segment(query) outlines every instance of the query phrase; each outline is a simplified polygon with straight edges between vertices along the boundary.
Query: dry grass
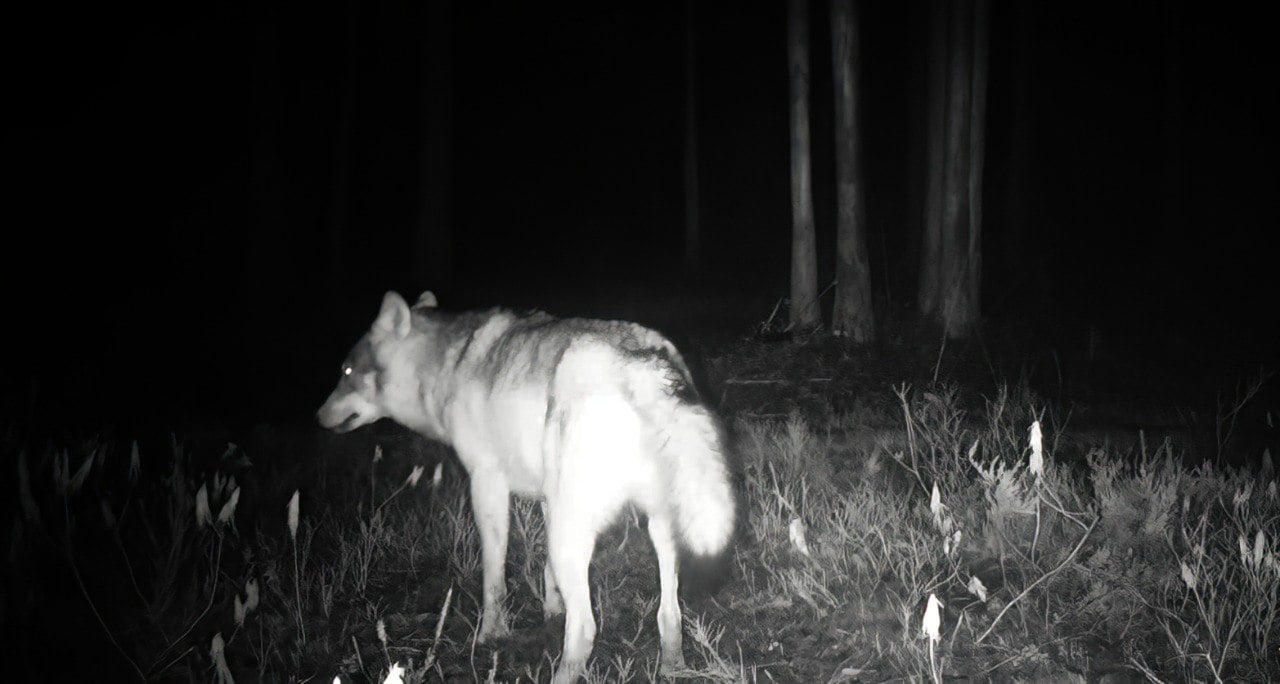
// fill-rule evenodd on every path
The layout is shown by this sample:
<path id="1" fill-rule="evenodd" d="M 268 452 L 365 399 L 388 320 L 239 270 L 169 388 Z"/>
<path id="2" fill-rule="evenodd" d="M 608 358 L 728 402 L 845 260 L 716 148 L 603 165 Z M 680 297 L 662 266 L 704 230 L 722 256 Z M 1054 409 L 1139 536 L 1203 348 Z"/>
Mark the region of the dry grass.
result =
<path id="1" fill-rule="evenodd" d="M 1028 392 L 999 391 L 984 401 L 943 385 L 919 389 L 884 386 L 882 401 L 864 394 L 838 410 L 775 398 L 773 411 L 736 410 L 733 422 L 746 520 L 731 559 L 732 577 L 716 594 L 689 598 L 685 611 L 689 676 L 705 681 L 850 681 L 894 679 L 1092 677 L 1119 671 L 1156 680 L 1277 680 L 1280 515 L 1275 484 L 1241 470 L 1187 465 L 1168 443 L 1125 453 L 1094 447 L 1082 462 L 1063 463 L 1053 453 L 1056 435 L 1045 405 Z M 545 536 L 537 505 L 515 505 L 507 573 L 515 635 L 492 650 L 475 644 L 480 602 L 479 546 L 461 472 L 437 450 L 397 433 L 376 432 L 324 442 L 305 464 L 259 452 L 249 467 L 235 446 L 220 457 L 190 453 L 176 438 L 162 454 L 100 439 L 13 457 L 17 498 L 10 536 L 11 590 L 6 600 L 7 634 L 23 652 L 39 652 L 41 639 L 74 638 L 101 644 L 103 668 L 154 680 L 383 681 L 397 665 L 401 681 L 546 681 L 560 649 L 560 625 L 543 625 L 540 602 Z M 592 568 L 592 591 L 600 630 L 588 681 L 652 680 L 657 676 L 656 563 L 639 520 L 628 514 L 601 539 Z M 71 592 L 87 619 L 57 632 L 41 598 Z M 782 386 L 786 372 L 763 377 Z"/>

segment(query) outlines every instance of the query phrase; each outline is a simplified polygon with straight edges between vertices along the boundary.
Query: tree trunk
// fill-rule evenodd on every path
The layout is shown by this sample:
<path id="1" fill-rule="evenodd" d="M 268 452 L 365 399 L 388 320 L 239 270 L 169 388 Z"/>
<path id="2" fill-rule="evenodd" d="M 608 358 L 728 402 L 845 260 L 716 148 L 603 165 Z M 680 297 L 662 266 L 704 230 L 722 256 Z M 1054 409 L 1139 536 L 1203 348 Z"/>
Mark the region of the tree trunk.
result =
<path id="1" fill-rule="evenodd" d="M 790 140 L 792 224 L 792 253 L 790 299 L 790 326 L 793 331 L 807 331 L 821 326 L 821 317 L 817 300 L 816 254 L 808 103 L 809 85 L 808 33 L 806 0 L 788 0 L 788 62 L 790 78 Z"/>
<path id="2" fill-rule="evenodd" d="M 837 279 L 832 327 L 834 334 L 850 337 L 856 343 L 868 343 L 874 335 L 874 318 L 870 285 L 870 271 L 866 245 L 864 191 L 859 136 L 857 63 L 857 35 L 858 27 L 853 0 L 832 0 L 831 15 L 833 72 L 835 96 L 835 137 L 837 196 Z"/>
<path id="3" fill-rule="evenodd" d="M 970 304 L 964 284 L 967 279 L 967 236 L 970 159 L 970 136 L 969 117 L 971 112 L 972 38 L 969 8 L 965 2 L 950 3 L 949 49 L 947 73 L 946 119 L 943 206 L 943 221 L 940 244 L 941 258 L 941 306 L 939 312 L 940 321 L 948 337 L 963 337 L 969 332 L 965 328 Z"/>
<path id="4" fill-rule="evenodd" d="M 419 225 L 414 238 L 412 271 L 418 287 L 438 286 L 447 282 L 452 276 L 452 208 L 450 204 L 452 173 L 452 110 L 451 15 L 452 3 L 445 0 L 426 2 L 425 17 L 421 114 L 423 123 Z"/>
<path id="5" fill-rule="evenodd" d="M 920 263 L 920 281 L 917 298 L 919 315 L 926 319 L 936 317 L 941 287 L 941 254 L 944 165 L 946 160 L 945 137 L 948 50 L 946 13 L 943 7 L 933 5 L 930 19 L 928 58 L 925 175 L 926 182 Z"/>
<path id="6" fill-rule="evenodd" d="M 987 0 L 975 0 L 972 9 L 973 14 L 971 92 L 971 109 L 969 123 L 969 148 L 968 195 L 969 212 L 966 263 L 966 280 L 964 284 L 970 306 L 967 328 L 976 326 L 980 317 L 981 273 L 982 258 L 981 247 L 981 237 L 983 221 L 983 198 L 985 162 L 987 83 L 989 52 Z"/>
<path id="7" fill-rule="evenodd" d="M 696 0 L 686 0 L 685 65 L 685 117 L 684 174 L 685 208 L 684 263 L 686 275 L 694 275 L 698 269 L 700 242 L 700 222 L 696 98 Z"/>
<path id="8" fill-rule="evenodd" d="M 922 315 L 939 323 L 947 337 L 956 338 L 971 336 L 978 324 L 981 265 L 981 238 L 987 70 L 987 29 L 985 0 L 949 3 L 944 41 L 938 37 L 944 30 L 934 29 L 934 45 L 945 43 L 947 49 L 937 51 L 931 74 L 945 73 L 945 79 L 936 79 L 931 99 L 944 103 L 941 187 L 935 259 L 929 259 L 934 233 L 926 221 L 925 257 L 922 261 L 920 300 Z M 936 170 L 931 167 L 929 183 L 932 197 Z M 928 207 L 929 217 L 935 216 L 933 207 Z"/>

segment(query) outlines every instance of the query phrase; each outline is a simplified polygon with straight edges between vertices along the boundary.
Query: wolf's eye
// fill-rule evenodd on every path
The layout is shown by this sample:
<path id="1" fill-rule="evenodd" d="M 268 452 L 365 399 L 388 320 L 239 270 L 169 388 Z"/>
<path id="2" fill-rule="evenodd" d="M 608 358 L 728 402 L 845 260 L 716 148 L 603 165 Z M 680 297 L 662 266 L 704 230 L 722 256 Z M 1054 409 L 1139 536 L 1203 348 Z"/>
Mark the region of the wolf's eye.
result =
<path id="1" fill-rule="evenodd" d="M 347 363 L 342 366 L 341 372 L 343 376 L 350 376 L 353 372 L 353 367 Z"/>

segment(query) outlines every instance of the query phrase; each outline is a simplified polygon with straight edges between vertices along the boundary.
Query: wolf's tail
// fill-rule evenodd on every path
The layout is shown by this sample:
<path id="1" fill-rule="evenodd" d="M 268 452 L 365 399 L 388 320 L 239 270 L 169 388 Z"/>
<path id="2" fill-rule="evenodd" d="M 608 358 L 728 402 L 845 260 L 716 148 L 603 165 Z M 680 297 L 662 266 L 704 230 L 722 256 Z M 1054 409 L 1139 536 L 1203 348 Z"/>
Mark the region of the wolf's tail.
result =
<path id="1" fill-rule="evenodd" d="M 671 465 L 671 500 L 675 509 L 676 526 L 684 547 L 695 556 L 716 556 L 724 550 L 735 532 L 736 503 L 727 458 L 725 439 L 719 421 L 701 404 L 680 402 L 663 431 L 667 439 L 663 447 L 666 463 Z"/>
<path id="2" fill-rule="evenodd" d="M 615 346 L 614 353 L 620 352 L 621 365 L 628 369 L 625 392 L 641 413 L 652 441 L 645 446 L 655 450 L 660 472 L 655 482 L 666 490 L 649 499 L 650 503 L 662 505 L 673 519 L 679 543 L 692 559 L 715 560 L 728 545 L 736 530 L 737 506 L 725 435 L 718 419 L 703 403 L 695 387 L 688 367 L 672 343 L 653 331 L 634 325 L 627 330 L 629 343 Z"/>

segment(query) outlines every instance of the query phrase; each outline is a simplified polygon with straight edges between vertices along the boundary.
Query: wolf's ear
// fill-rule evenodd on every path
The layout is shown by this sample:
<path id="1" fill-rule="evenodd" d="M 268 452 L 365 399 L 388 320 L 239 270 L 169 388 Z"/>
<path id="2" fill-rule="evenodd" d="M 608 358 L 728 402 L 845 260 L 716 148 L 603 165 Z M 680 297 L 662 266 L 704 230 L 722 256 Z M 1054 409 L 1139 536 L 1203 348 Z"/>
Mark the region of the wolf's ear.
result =
<path id="1" fill-rule="evenodd" d="M 437 299 L 433 292 L 427 290 L 420 295 L 413 308 L 435 308 L 439 305 Z"/>
<path id="2" fill-rule="evenodd" d="M 407 336 L 410 330 L 411 322 L 411 316 L 409 308 L 405 300 L 397 293 L 389 290 L 384 296 L 380 312 L 374 323 L 374 329 L 401 338 Z"/>

